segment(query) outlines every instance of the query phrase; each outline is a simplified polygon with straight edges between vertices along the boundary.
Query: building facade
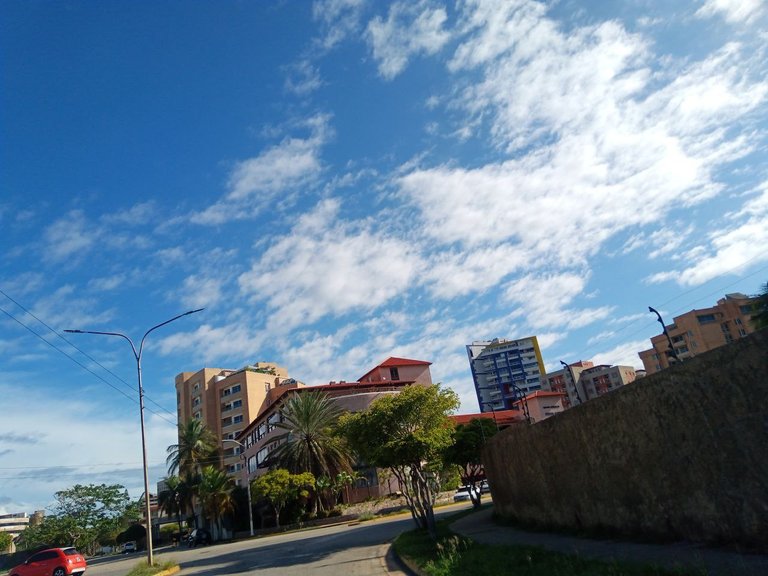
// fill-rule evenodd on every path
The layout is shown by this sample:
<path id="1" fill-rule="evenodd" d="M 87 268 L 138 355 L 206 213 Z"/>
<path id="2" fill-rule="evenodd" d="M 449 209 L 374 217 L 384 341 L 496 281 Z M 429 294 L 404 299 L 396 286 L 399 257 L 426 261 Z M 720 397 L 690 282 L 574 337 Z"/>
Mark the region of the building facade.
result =
<path id="1" fill-rule="evenodd" d="M 263 409 L 270 391 L 283 385 L 303 386 L 303 384 L 289 378 L 287 370 L 273 363 L 260 362 L 237 370 L 214 368 L 204 368 L 196 372 L 184 372 L 176 376 L 175 383 L 177 394 L 177 415 L 180 426 L 192 419 L 202 420 L 209 429 L 214 432 L 220 443 L 224 469 L 229 473 L 236 474 L 243 467 L 237 444 L 225 440 L 235 440 L 243 430 Z"/>
<path id="2" fill-rule="evenodd" d="M 574 363 L 568 364 L 566 368 L 548 373 L 542 377 L 542 388 L 549 391 L 561 393 L 565 395 L 563 399 L 563 406 L 566 409 L 584 402 L 587 398 L 583 387 L 579 381 L 581 373 L 585 370 L 594 366 L 592 362 L 588 361 L 580 361 Z"/>
<path id="3" fill-rule="evenodd" d="M 634 367 L 626 366 L 595 365 L 589 361 L 580 361 L 568 365 L 563 369 L 546 374 L 543 378 L 543 388 L 548 391 L 564 394 L 563 401 L 564 410 L 568 408 L 598 397 L 619 387 L 635 381 L 637 374 Z"/>
<path id="4" fill-rule="evenodd" d="M 754 329 L 750 320 L 758 300 L 739 293 L 732 293 L 717 301 L 716 306 L 703 309 L 695 309 L 674 318 L 672 324 L 665 326 L 677 356 L 681 361 L 699 354 L 727 344 L 750 334 Z M 647 374 L 652 374 L 666 368 L 676 361 L 671 351 L 667 337 L 664 333 L 651 337 L 651 348 L 638 353 L 642 361 Z"/>
<path id="5" fill-rule="evenodd" d="M 542 375 L 546 373 L 536 335 L 515 340 L 497 339 L 486 341 L 476 341 L 466 347 L 468 357 L 479 406 L 481 412 L 515 409 L 515 403 L 530 393 L 542 389 Z"/>
<path id="6" fill-rule="evenodd" d="M 269 391 L 263 410 L 241 433 L 237 440 L 244 446 L 242 454 L 247 466 L 241 471 L 238 483 L 246 486 L 253 478 L 266 472 L 271 464 L 270 455 L 280 444 L 280 438 L 285 432 L 276 425 L 283 421 L 282 410 L 288 399 L 294 395 L 315 391 L 325 392 L 343 410 L 353 412 L 365 410 L 376 399 L 386 395 L 397 394 L 405 387 L 414 384 L 428 386 L 432 384 L 429 362 L 399 358 L 389 358 L 353 382 L 339 381 L 324 385 L 299 387 L 289 383 L 282 384 Z M 354 487 L 349 496 L 352 502 L 366 498 L 383 496 L 391 492 L 390 488 L 381 482 L 373 469 L 359 470 L 364 477 L 364 484 Z"/>
<path id="7" fill-rule="evenodd" d="M 25 512 L 19 513 L 13 513 L 0 515 L 0 532 L 6 532 L 10 534 L 13 540 L 8 550 L 0 550 L 2 552 L 14 553 L 16 549 L 15 541 L 22 532 L 30 525 L 34 525 L 40 523 L 44 517 L 44 511 L 40 510 L 31 515 Z"/>

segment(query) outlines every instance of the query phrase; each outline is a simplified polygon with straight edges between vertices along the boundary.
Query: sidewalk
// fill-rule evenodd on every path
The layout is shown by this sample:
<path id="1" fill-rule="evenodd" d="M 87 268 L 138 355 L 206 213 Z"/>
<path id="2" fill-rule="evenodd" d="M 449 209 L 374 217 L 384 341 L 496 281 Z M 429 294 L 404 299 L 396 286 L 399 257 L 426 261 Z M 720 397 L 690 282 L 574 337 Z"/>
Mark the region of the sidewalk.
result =
<path id="1" fill-rule="evenodd" d="M 493 509 L 489 507 L 464 517 L 451 524 L 451 528 L 454 532 L 468 537 L 479 543 L 493 544 L 532 545 L 563 553 L 608 561 L 619 561 L 649 564 L 667 568 L 683 567 L 705 569 L 707 576 L 768 576 L 768 555 L 748 555 L 691 544 L 671 544 L 667 545 L 645 544 L 606 540 L 595 540 L 547 533 L 531 532 L 496 524 L 492 519 Z"/>

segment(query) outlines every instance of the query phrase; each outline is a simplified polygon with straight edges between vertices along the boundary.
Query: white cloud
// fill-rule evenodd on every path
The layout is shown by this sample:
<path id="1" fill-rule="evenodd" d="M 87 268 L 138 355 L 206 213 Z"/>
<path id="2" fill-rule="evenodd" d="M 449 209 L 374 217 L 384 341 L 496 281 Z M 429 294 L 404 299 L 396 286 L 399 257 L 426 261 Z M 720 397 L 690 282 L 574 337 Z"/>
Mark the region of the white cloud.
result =
<path id="1" fill-rule="evenodd" d="M 6 511 L 27 512 L 46 507 L 50 502 L 55 491 L 65 489 L 77 483 L 114 482 L 118 476 L 123 476 L 124 484 L 134 499 L 143 492 L 141 445 L 138 406 L 125 401 L 125 411 L 119 416 L 111 409 L 105 411 L 103 406 L 83 400 L 73 400 L 73 395 L 52 395 L 28 386 L 0 386 L 0 394 L 4 399 L 3 425 L 9 430 L 26 430 L 32 414 L 56 414 L 55 418 L 35 418 L 35 442 L 25 442 L 22 437 L 14 441 L 6 437 L 3 442 L 13 450 L 1 456 L 3 467 L 14 469 L 4 473 L 3 488 L 13 495 L 13 504 L 6 504 Z M 150 414 L 146 421 L 146 433 L 149 462 L 157 464 L 164 462 L 166 446 L 176 441 L 175 425 Z M 45 473 L 42 467 L 59 468 L 59 473 L 53 474 Z M 163 472 L 151 476 L 152 489 Z M 38 501 L 39 494 L 47 494 L 49 501 Z M 114 456 L 119 446 L 119 457 Z"/>
<path id="2" fill-rule="evenodd" d="M 719 15 L 723 17 L 726 21 L 732 24 L 737 24 L 753 22 L 761 16 L 766 13 L 766 5 L 764 0 L 706 0 L 700 8 L 696 11 L 696 16 L 704 18 Z"/>
<path id="3" fill-rule="evenodd" d="M 596 365 L 603 364 L 632 366 L 636 368 L 643 368 L 642 362 L 639 358 L 638 353 L 643 350 L 650 348 L 650 341 L 647 339 L 622 343 L 609 350 L 595 354 L 591 357 L 591 361 Z"/>
<path id="4" fill-rule="evenodd" d="M 741 209 L 736 212 L 726 215 L 725 222 L 715 231 L 709 234 L 707 245 L 694 246 L 682 259 L 695 264 L 682 269 L 656 273 L 649 278 L 650 282 L 674 281 L 682 286 L 696 286 L 727 273 L 737 274 L 752 265 L 768 261 L 768 183 L 764 183 L 756 195 L 746 202 Z"/>
<path id="5" fill-rule="evenodd" d="M 339 201 L 327 200 L 320 203 L 314 211 L 302 217 L 289 234 L 275 241 L 247 273 L 240 276 L 240 284 L 243 291 L 254 299 L 266 300 L 268 307 L 275 312 L 275 320 L 287 328 L 304 323 L 311 323 L 328 314 L 340 315 L 353 310 L 370 310 L 382 305 L 409 289 L 419 270 L 420 259 L 408 242 L 390 237 L 373 229 L 372 223 L 351 224 L 338 219 Z"/>
<path id="6" fill-rule="evenodd" d="M 521 307 L 524 311 L 528 324 L 536 330 L 561 327 L 570 329 L 582 327 L 608 317 L 613 310 L 609 305 L 596 308 L 572 309 L 567 308 L 574 298 L 583 292 L 589 275 L 582 273 L 559 273 L 542 275 L 527 275 L 509 283 L 506 290 L 506 298 Z"/>
<path id="7" fill-rule="evenodd" d="M 320 88 L 323 84 L 319 71 L 309 60 L 303 60 L 290 67 L 287 71 L 287 77 L 285 83 L 286 90 L 300 96 L 306 96 Z"/>
<path id="8" fill-rule="evenodd" d="M 193 223 L 212 225 L 221 224 L 228 221 L 252 217 L 257 214 L 279 195 L 289 194 L 314 185 L 322 170 L 320 155 L 321 149 L 331 135 L 328 116 L 319 114 L 306 120 L 303 125 L 311 132 L 306 138 L 291 137 L 283 139 L 280 143 L 263 151 L 257 156 L 237 163 L 230 174 L 227 186 L 229 191 L 223 199 L 201 212 L 190 216 Z"/>
<path id="9" fill-rule="evenodd" d="M 380 75 L 390 81 L 403 71 L 412 57 L 419 54 L 432 55 L 438 52 L 450 39 L 450 33 L 443 28 L 447 18 L 445 9 L 434 5 L 428 0 L 421 0 L 417 2 L 397 2 L 390 5 L 389 12 L 386 21 L 378 16 L 369 22 L 367 30 L 367 38 L 373 52 L 373 57 L 378 63 Z"/>
<path id="10" fill-rule="evenodd" d="M 161 354 L 166 355 L 178 353 L 194 353 L 200 360 L 203 365 L 210 366 L 225 361 L 239 363 L 259 356 L 259 351 L 264 343 L 266 336 L 261 325 L 255 321 L 251 323 L 243 323 L 243 314 L 237 314 L 238 318 L 230 323 L 215 327 L 205 323 L 192 332 L 178 332 L 161 340 L 158 346 Z"/>
<path id="11" fill-rule="evenodd" d="M 313 5 L 313 18 L 320 24 L 321 38 L 315 41 L 315 45 L 329 51 L 348 37 L 357 33 L 360 26 L 360 20 L 365 1 L 361 0 L 316 0 Z"/>
<path id="12" fill-rule="evenodd" d="M 55 262 L 60 262 L 67 259 L 75 259 L 82 258 L 96 243 L 100 235 L 99 228 L 88 223 L 82 210 L 72 210 L 54 222 L 44 231 L 43 238 L 45 243 L 44 250 L 44 257 Z"/>

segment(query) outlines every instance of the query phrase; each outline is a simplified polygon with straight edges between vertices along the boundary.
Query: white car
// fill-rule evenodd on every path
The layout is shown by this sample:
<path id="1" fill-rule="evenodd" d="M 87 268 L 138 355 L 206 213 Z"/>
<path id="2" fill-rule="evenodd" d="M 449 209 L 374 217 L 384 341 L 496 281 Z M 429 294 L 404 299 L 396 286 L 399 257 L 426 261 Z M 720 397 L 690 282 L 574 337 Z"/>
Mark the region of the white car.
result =
<path id="1" fill-rule="evenodd" d="M 458 488 L 455 493 L 453 498 L 454 502 L 458 502 L 471 500 L 472 496 L 470 495 L 474 495 L 475 497 L 479 496 L 477 489 L 471 487 L 471 486 L 466 485 Z"/>
<path id="2" fill-rule="evenodd" d="M 123 546 L 123 553 L 131 553 L 136 552 L 137 548 L 135 542 L 126 542 Z"/>

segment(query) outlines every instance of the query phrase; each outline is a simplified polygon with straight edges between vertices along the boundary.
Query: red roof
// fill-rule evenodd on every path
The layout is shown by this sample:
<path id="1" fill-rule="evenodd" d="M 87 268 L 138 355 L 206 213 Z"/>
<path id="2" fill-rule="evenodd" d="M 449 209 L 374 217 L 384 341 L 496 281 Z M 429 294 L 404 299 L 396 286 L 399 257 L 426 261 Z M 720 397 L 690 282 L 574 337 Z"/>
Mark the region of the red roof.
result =
<path id="1" fill-rule="evenodd" d="M 495 421 L 499 425 L 506 425 L 517 422 L 523 422 L 525 419 L 521 411 L 517 410 L 499 410 L 494 412 L 490 412 L 469 414 L 452 415 L 451 418 L 456 425 L 462 424 L 466 425 L 472 420 L 476 418 L 483 418 Z"/>
<path id="2" fill-rule="evenodd" d="M 422 365 L 427 366 L 431 365 L 431 362 L 393 357 L 389 357 L 388 359 L 371 369 L 358 379 L 358 382 L 362 382 L 366 377 L 380 368 L 393 367 Z"/>
<path id="3" fill-rule="evenodd" d="M 529 399 L 539 397 L 564 396 L 566 396 L 566 394 L 562 392 L 550 391 L 542 390 L 538 390 L 534 392 L 529 394 L 524 398 Z"/>
<path id="4" fill-rule="evenodd" d="M 407 359 L 395 357 L 390 357 L 378 366 L 376 367 L 392 367 L 399 366 L 422 365 L 431 365 L 431 362 L 417 360 L 411 359 Z"/>

